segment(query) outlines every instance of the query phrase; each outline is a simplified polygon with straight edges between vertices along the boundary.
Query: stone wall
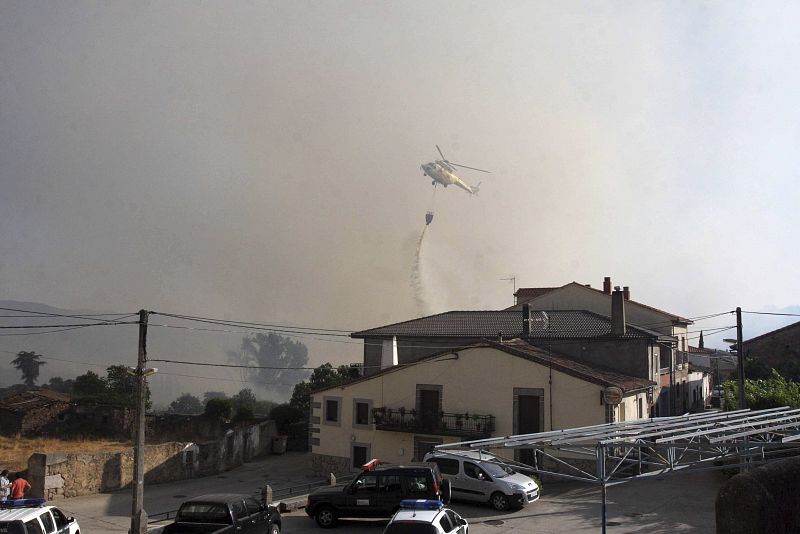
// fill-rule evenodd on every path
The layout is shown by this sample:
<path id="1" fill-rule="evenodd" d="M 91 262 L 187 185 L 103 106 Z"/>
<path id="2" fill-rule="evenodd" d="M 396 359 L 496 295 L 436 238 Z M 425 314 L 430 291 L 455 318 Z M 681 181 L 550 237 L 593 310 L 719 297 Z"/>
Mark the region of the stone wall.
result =
<path id="1" fill-rule="evenodd" d="M 314 475 L 327 477 L 331 473 L 338 475 L 351 472 L 351 459 L 346 457 L 341 457 L 315 453 L 310 454 L 310 466 Z"/>
<path id="2" fill-rule="evenodd" d="M 36 498 L 58 499 L 118 490 L 131 486 L 133 472 L 133 449 L 127 449 L 121 452 L 111 452 L 88 454 L 48 454 L 36 453 L 28 459 L 28 474 L 32 488 L 30 496 Z M 175 443 L 145 446 L 145 483 L 153 484 L 167 481 L 191 478 L 197 470 L 197 446 L 193 444 Z"/>
<path id="3" fill-rule="evenodd" d="M 259 455 L 270 452 L 272 436 L 276 435 L 276 427 L 272 420 L 230 429 L 220 439 L 201 443 L 170 442 L 145 446 L 145 484 L 153 484 L 215 474 L 237 467 Z M 122 451 L 88 454 L 34 454 L 28 459 L 29 480 L 32 486 L 31 497 L 43 497 L 51 500 L 119 490 L 131 486 L 133 473 L 133 448 Z"/>

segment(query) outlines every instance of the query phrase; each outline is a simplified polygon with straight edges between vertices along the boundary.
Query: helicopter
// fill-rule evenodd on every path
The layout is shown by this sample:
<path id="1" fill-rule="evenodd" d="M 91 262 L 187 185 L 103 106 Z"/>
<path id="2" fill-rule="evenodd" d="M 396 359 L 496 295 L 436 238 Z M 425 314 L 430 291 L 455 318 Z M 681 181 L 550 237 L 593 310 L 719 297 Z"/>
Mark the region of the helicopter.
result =
<path id="1" fill-rule="evenodd" d="M 460 167 L 486 173 L 490 173 L 490 171 L 475 168 L 451 162 L 446 159 L 438 145 L 436 147 L 442 159 L 420 165 L 424 175 L 432 178 L 432 185 L 442 184 L 445 188 L 449 185 L 454 184 L 471 194 L 477 194 L 479 190 L 480 182 L 474 186 L 468 185 L 455 174 L 456 170 L 455 167 Z"/>

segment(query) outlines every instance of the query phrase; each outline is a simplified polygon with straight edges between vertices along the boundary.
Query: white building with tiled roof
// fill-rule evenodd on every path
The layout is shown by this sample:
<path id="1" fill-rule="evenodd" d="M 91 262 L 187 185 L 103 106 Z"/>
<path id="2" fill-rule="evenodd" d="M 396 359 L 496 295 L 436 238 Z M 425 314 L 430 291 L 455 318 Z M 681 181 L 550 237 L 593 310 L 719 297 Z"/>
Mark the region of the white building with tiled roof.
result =
<path id="1" fill-rule="evenodd" d="M 311 448 L 314 468 L 320 473 L 341 472 L 356 468 L 374 457 L 395 463 L 419 460 L 436 444 L 496 436 L 539 432 L 649 417 L 648 409 L 656 385 L 654 381 L 613 371 L 575 360 L 556 351 L 539 348 L 524 340 L 485 341 L 472 346 L 440 351 L 410 363 L 394 365 L 350 383 L 312 393 Z M 519 451 L 517 460 L 529 462 L 529 451 Z"/>

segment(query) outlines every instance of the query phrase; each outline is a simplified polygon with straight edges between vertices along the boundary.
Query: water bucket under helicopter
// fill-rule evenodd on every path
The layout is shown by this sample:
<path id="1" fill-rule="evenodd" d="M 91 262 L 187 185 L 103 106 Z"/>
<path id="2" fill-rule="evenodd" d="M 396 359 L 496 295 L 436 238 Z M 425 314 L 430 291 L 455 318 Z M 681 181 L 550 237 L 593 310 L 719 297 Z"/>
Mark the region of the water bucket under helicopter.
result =
<path id="1" fill-rule="evenodd" d="M 431 224 L 434 215 L 433 211 L 428 211 L 425 216 L 426 224 L 426 226 Z"/>

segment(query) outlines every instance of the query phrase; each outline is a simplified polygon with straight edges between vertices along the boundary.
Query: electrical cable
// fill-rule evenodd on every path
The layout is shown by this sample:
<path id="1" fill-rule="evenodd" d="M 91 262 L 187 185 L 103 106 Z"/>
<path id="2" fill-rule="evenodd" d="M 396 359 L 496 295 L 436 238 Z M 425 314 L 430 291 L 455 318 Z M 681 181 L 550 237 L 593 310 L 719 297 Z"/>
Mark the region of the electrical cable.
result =
<path id="1" fill-rule="evenodd" d="M 287 329 L 298 330 L 305 333 L 322 334 L 327 332 L 348 335 L 352 330 L 321 328 L 299 326 L 281 325 L 253 322 L 240 321 L 210 318 L 166 313 L 153 311 L 149 314 L 174 318 L 227 326 L 236 326 L 240 327 L 245 326 L 261 327 L 269 329 Z"/>
<path id="2" fill-rule="evenodd" d="M 103 319 L 99 319 L 96 317 L 111 316 L 125 316 L 115 320 L 137 315 L 137 313 L 110 313 L 83 315 L 61 314 L 49 312 L 44 312 L 12 308 L 0 307 L 0 310 L 31 314 L 49 317 L 60 317 L 91 320 L 104 321 Z"/>

